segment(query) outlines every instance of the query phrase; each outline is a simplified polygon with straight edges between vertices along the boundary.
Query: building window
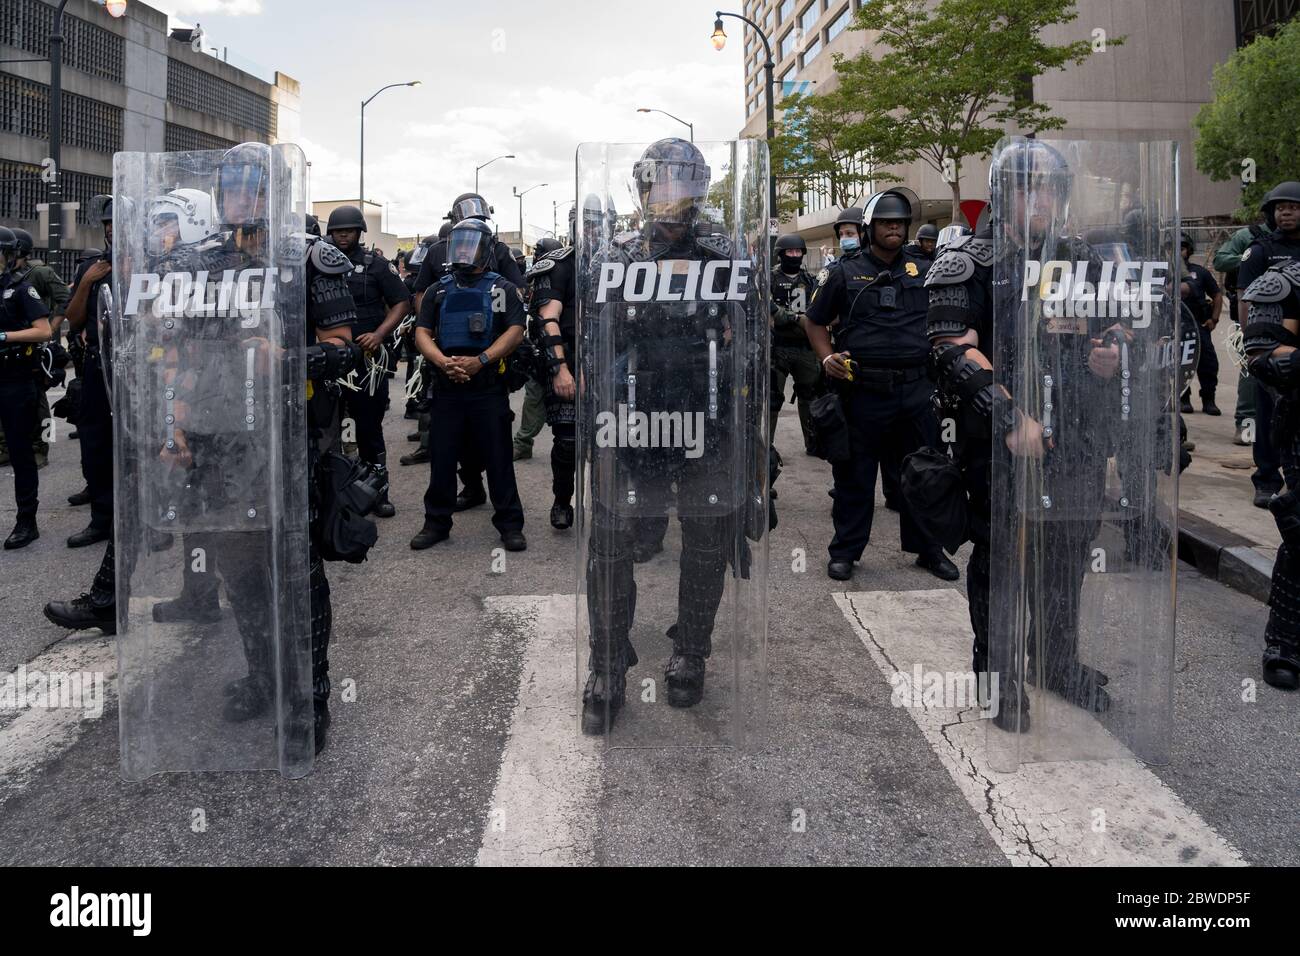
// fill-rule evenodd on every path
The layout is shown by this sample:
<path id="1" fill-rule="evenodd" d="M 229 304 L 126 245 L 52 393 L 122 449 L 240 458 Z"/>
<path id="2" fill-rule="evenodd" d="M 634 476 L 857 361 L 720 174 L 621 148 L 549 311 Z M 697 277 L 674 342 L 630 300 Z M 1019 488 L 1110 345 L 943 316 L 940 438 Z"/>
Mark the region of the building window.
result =
<path id="1" fill-rule="evenodd" d="M 813 32 L 813 28 L 817 21 L 821 15 L 821 11 L 818 2 L 815 1 L 807 7 L 800 16 L 799 23 L 800 29 L 807 35 Z"/>
<path id="2" fill-rule="evenodd" d="M 168 58 L 167 98 L 178 106 L 270 136 L 275 134 L 275 115 L 268 97 L 262 96 L 173 58 Z"/>
<path id="3" fill-rule="evenodd" d="M 841 12 L 831 23 L 827 31 L 827 41 L 833 41 L 849 24 L 852 17 L 852 10 L 850 6 L 846 6 Z"/>
<path id="4" fill-rule="evenodd" d="M 104 28 L 66 13 L 63 19 L 64 41 L 63 64 L 84 73 L 119 83 L 123 81 L 123 38 Z M 5 0 L 0 6 L 0 44 L 17 48 L 41 57 L 49 57 L 48 39 L 53 27 L 54 7 L 39 0 Z"/>
<path id="5" fill-rule="evenodd" d="M 794 52 L 797 42 L 796 30 L 790 30 L 780 39 L 778 61 L 782 61 Z"/>
<path id="6" fill-rule="evenodd" d="M 788 22 L 794 13 L 795 4 L 796 0 L 782 0 L 779 7 L 777 22 L 778 24 Z"/>
<path id="7" fill-rule="evenodd" d="M 1286 22 L 1300 14 L 1300 0 L 1234 0 L 1238 34 L 1238 46 L 1243 45 L 1261 35 L 1272 35 Z"/>
<path id="8" fill-rule="evenodd" d="M 819 35 L 815 35 L 813 40 L 806 47 L 802 59 L 802 63 L 805 67 L 814 60 L 816 56 L 820 53 L 822 47 L 821 40 Z"/>
<path id="9" fill-rule="evenodd" d="M 210 150 L 226 150 L 238 144 L 236 142 L 202 131 L 179 125 L 168 123 L 165 129 L 165 152 L 186 152 Z"/>
<path id="10" fill-rule="evenodd" d="M 121 108 L 83 96 L 66 92 L 62 95 L 63 113 L 63 141 L 66 145 L 110 154 L 122 149 L 123 112 Z M 6 74 L 0 74 L 0 131 L 45 140 L 49 139 L 49 89 L 47 85 Z"/>
<path id="11" fill-rule="evenodd" d="M 46 201 L 49 189 L 42 179 L 42 168 L 36 165 L 0 159 L 0 221 L 34 221 L 38 219 L 36 205 Z M 65 169 L 61 177 L 63 203 L 79 203 L 76 220 L 83 225 L 91 223 L 91 200 L 95 195 L 112 193 L 112 181 L 109 177 L 96 176 Z"/>

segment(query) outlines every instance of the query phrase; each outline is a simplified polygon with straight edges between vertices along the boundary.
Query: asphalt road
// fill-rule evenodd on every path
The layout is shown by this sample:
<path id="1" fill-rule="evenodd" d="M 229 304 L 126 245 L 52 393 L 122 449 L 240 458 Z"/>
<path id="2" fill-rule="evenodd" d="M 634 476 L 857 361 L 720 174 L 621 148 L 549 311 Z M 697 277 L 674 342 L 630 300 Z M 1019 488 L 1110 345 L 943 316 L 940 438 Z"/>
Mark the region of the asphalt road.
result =
<path id="1" fill-rule="evenodd" d="M 330 744 L 310 777 L 290 782 L 273 773 L 165 774 L 132 784 L 119 776 L 116 707 L 112 701 L 98 720 L 45 712 L 0 712 L 0 864 L 214 864 L 733 863 L 975 865 L 1126 860 L 1300 864 L 1300 698 L 1257 684 L 1264 606 L 1184 568 L 1180 572 L 1173 760 L 1155 769 L 1120 760 L 1125 777 L 1098 805 L 1137 818 L 1100 833 L 1066 809 L 1063 793 L 1111 772 L 1092 764 L 992 778 L 964 744 L 950 749 L 918 713 L 892 705 L 887 662 L 899 656 L 898 634 L 957 658 L 966 646 L 964 584 L 943 585 L 897 551 L 898 519 L 881 507 L 872 548 L 849 586 L 823 575 L 829 533 L 829 466 L 802 455 L 793 408 L 786 407 L 778 439 L 787 461 L 779 486 L 781 522 L 771 541 L 768 641 L 770 704 L 766 732 L 756 749 L 612 748 L 579 736 L 573 714 L 579 656 L 574 649 L 575 539 L 549 528 L 549 431 L 517 470 L 528 517 L 529 548 L 493 571 L 498 543 L 485 508 L 458 516 L 451 541 L 427 552 L 410 551 L 428 470 L 393 467 L 397 518 L 382 522 L 380 543 L 363 566 L 330 565 L 335 619 L 332 666 L 336 690 L 355 689 L 352 702 L 336 699 Z M 42 478 L 41 541 L 0 559 L 0 675 L 33 661 L 115 669 L 111 638 L 63 633 L 40 615 L 44 601 L 87 589 L 103 546 L 72 552 L 62 542 L 86 522 L 86 509 L 69 509 L 64 498 L 81 487 L 76 445 L 60 434 Z M 392 409 L 387 432 L 393 459 L 408 450 L 400 407 Z M 647 675 L 662 665 L 668 642 L 637 638 Z M 667 552 L 637 575 L 676 574 Z M 12 498 L 0 500 L 0 531 L 12 523 Z M 713 661 L 710 688 L 725 687 L 725 666 Z M 1058 847 L 1043 850 L 1043 827 Z"/>

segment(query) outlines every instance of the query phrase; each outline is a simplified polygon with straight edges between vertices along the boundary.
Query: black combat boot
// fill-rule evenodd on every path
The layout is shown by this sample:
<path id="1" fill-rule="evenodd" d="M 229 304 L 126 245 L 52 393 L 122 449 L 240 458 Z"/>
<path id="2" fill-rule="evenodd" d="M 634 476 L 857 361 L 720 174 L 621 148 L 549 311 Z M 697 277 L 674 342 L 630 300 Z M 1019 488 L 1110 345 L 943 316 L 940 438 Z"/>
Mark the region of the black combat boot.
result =
<path id="1" fill-rule="evenodd" d="M 97 595 L 93 590 L 70 601 L 50 601 L 44 608 L 45 617 L 58 626 L 71 630 L 82 630 L 100 628 L 105 635 L 116 635 L 116 607 L 113 595 Z"/>
<path id="2" fill-rule="evenodd" d="M 668 703 L 672 706 L 682 708 L 694 706 L 702 699 L 704 689 L 705 661 L 711 650 L 710 641 L 706 636 L 702 642 L 691 637 L 681 625 L 673 625 L 668 632 L 669 638 L 673 641 L 674 649 L 665 668 L 665 679 Z"/>
<path id="3" fill-rule="evenodd" d="M 612 654 L 607 665 L 600 662 L 594 648 L 590 662 L 591 669 L 583 692 L 582 733 L 591 736 L 601 735 L 612 729 L 625 703 L 626 672 L 639 661 L 633 647 L 629 641 L 624 641 L 621 650 Z"/>

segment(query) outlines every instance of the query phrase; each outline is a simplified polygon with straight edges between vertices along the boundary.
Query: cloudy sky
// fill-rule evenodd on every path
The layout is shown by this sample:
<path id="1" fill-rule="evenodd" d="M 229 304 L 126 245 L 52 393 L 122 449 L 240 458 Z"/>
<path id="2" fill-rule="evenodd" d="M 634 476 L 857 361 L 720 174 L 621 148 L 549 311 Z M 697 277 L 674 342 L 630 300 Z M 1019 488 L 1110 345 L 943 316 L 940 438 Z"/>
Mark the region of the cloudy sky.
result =
<path id="1" fill-rule="evenodd" d="M 453 196 L 473 188 L 474 167 L 498 155 L 514 152 L 516 160 L 501 160 L 481 173 L 481 191 L 495 207 L 500 229 L 517 229 L 519 206 L 511 191 L 547 182 L 524 199 L 528 230 L 551 228 L 553 203 L 573 198 L 575 147 L 581 141 L 643 142 L 688 131 L 664 115 L 635 113 L 638 106 L 664 109 L 695 123 L 696 140 L 734 139 L 743 123 L 742 36 L 738 20 L 726 21 L 731 40 L 720 54 L 709 42 L 717 0 L 580 0 L 576 2 L 495 0 L 458 4 L 441 0 L 149 0 L 183 25 L 202 24 L 208 43 L 302 82 L 302 145 L 312 165 L 313 199 L 355 198 L 358 187 L 359 102 L 383 85 L 419 79 L 422 87 L 390 89 L 367 107 L 366 190 L 370 200 L 389 203 L 390 230 L 402 235 L 435 231 Z M 567 207 L 560 206 L 560 225 L 565 228 Z"/>

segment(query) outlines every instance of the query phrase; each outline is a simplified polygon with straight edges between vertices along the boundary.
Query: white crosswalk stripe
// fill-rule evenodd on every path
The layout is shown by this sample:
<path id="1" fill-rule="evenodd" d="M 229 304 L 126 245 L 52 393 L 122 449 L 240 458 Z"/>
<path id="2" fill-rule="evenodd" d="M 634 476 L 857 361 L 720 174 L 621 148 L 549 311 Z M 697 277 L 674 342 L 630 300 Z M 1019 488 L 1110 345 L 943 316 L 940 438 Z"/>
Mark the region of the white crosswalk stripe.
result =
<path id="1" fill-rule="evenodd" d="M 986 728 L 977 708 L 907 707 L 909 713 L 991 836 L 1014 865 L 1244 865 L 1242 857 L 1140 761 L 1131 756 L 1116 759 L 1023 764 L 1018 772 L 1004 775 L 990 769 L 985 753 Z M 970 672 L 970 630 L 967 605 L 959 591 L 938 590 L 837 593 L 834 598 L 883 675 L 887 695 L 896 672 L 911 676 L 917 663 L 927 672 Z"/>
<path id="2" fill-rule="evenodd" d="M 591 861 L 603 742 L 580 735 L 575 684 L 575 596 L 557 595 L 488 598 L 484 605 L 491 626 L 528 640 L 521 672 L 519 694 L 477 860 L 479 865 L 577 865 Z"/>

